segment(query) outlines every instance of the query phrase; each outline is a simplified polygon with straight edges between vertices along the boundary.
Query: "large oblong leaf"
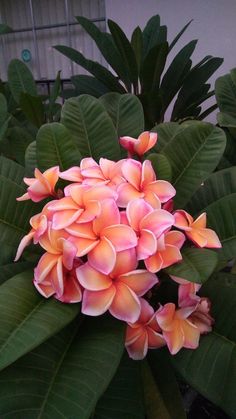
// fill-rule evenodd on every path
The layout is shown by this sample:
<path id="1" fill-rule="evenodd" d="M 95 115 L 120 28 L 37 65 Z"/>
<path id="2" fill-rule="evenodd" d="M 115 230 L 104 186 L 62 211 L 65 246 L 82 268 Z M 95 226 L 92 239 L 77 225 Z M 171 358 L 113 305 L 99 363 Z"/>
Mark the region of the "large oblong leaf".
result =
<path id="1" fill-rule="evenodd" d="M 127 354 L 124 354 L 116 373 L 105 392 L 97 404 L 93 418 L 94 419 L 145 419 L 144 404 L 142 391 L 141 370 L 141 363 L 130 359 Z"/>
<path id="2" fill-rule="evenodd" d="M 215 201 L 224 197 L 232 193 L 236 193 L 236 167 L 230 167 L 225 169 L 218 171 L 214 173 L 210 176 L 204 182 L 192 197 L 188 204 L 187 203 L 186 209 L 193 215 L 197 214 L 209 205 Z"/>
<path id="3" fill-rule="evenodd" d="M 187 382 L 204 396 L 222 408 L 232 418 L 236 418 L 236 402 L 235 393 L 236 369 L 236 276 L 225 273 L 218 274 L 207 282 L 202 288 L 202 295 L 209 297 L 212 304 L 212 314 L 216 321 L 212 333 L 206 336 L 201 336 L 199 348 L 195 350 L 183 350 L 172 359 L 174 365 L 177 370 Z"/>
<path id="4" fill-rule="evenodd" d="M 60 123 L 54 122 L 55 123 L 44 124 L 39 130 L 37 135 L 36 144 L 36 150 L 38 166 L 41 170 L 45 170 L 53 166 L 59 166 L 61 170 L 65 170 L 73 166 L 79 165 L 81 158 L 80 151 L 78 145 L 74 141 L 73 137 L 64 125 Z"/>
<path id="5" fill-rule="evenodd" d="M 180 263 L 171 266 L 166 268 L 166 272 L 171 275 L 185 279 L 191 282 L 198 283 L 202 284 L 208 279 L 213 272 L 217 264 L 218 260 L 217 253 L 211 250 L 207 249 L 185 248 L 181 252 L 183 259 Z"/>
<path id="6" fill-rule="evenodd" d="M 117 134 L 111 119 L 100 102 L 96 99 L 87 95 L 82 95 L 77 98 L 72 98 L 66 101 L 62 108 L 62 116 L 61 121 L 67 128 L 75 138 L 79 147 L 81 153 L 83 157 L 91 156 L 97 160 L 102 157 L 114 160 L 118 160 L 120 156 L 120 147 L 118 141 Z"/>
<path id="7" fill-rule="evenodd" d="M 110 91 L 109 90 L 103 83 L 102 83 L 94 77 L 93 76 L 83 75 L 77 75 L 71 77 L 71 81 L 75 87 L 76 89 L 76 96 L 78 96 L 82 94 L 88 94 L 95 97 L 99 97 L 104 94 Z"/>
<path id="8" fill-rule="evenodd" d="M 21 94 L 23 92 L 27 93 L 33 96 L 37 96 L 37 90 L 35 82 L 32 74 L 28 67 L 21 60 L 17 59 L 13 59 L 10 63 L 8 67 L 8 81 L 11 92 L 16 102 L 19 103 Z"/>
<path id="9" fill-rule="evenodd" d="M 72 321 L 79 311 L 79 304 L 63 304 L 53 299 L 47 300 L 40 295 L 32 284 L 33 271 L 26 271 L 13 277 L 0 286 L 0 310 L 2 314 L 0 318 L 0 370 L 13 362 L 24 354 L 28 352 Z"/>
<path id="10" fill-rule="evenodd" d="M 186 129 L 180 130 L 161 150 L 166 156 L 170 163 L 172 168 L 172 182 L 177 192 L 175 199 L 175 204 L 178 209 L 187 204 L 190 198 L 203 182 L 216 167 L 224 151 L 226 140 L 224 132 L 219 128 L 207 123 L 198 122 L 187 125 Z"/>
<path id="11" fill-rule="evenodd" d="M 115 319 L 109 318 L 102 318 L 91 319 L 87 318 L 82 326 L 76 321 L 61 332 L 21 359 L 1 373 L 0 378 L 1 385 L 0 394 L 1 417 L 10 417 L 12 410 L 15 418 L 20 419 L 27 412 L 31 419 L 54 419 L 69 418 L 90 419 L 97 401 L 110 382 L 118 366 L 123 350 L 123 324 Z"/>
<path id="12" fill-rule="evenodd" d="M 233 72 L 232 74 L 227 74 L 217 79 L 215 85 L 215 92 L 217 103 L 221 112 L 228 114 L 229 114 L 233 117 L 236 117 L 236 84 L 233 77 L 232 76 Z"/>
<path id="13" fill-rule="evenodd" d="M 31 262 L 25 261 L 21 261 L 23 262 L 11 263 L 3 265 L 0 266 L 0 284 L 4 283 L 6 281 L 14 276 L 31 268 L 33 268 L 33 263 Z"/>
<path id="14" fill-rule="evenodd" d="M 207 214 L 208 226 L 216 231 L 219 237 L 223 247 L 220 252 L 221 257 L 222 256 L 227 260 L 234 258 L 236 254 L 236 192 L 221 198 L 207 206 L 205 210 Z"/>
<path id="15" fill-rule="evenodd" d="M 117 131 L 118 137 L 125 136 L 130 136 L 136 138 L 144 131 L 144 118 L 143 109 L 141 104 L 139 100 L 136 96 L 130 94 L 126 94 L 122 95 L 118 93 L 112 92 L 113 93 L 108 93 L 101 97 L 100 101 L 106 109 L 112 120 Z"/>

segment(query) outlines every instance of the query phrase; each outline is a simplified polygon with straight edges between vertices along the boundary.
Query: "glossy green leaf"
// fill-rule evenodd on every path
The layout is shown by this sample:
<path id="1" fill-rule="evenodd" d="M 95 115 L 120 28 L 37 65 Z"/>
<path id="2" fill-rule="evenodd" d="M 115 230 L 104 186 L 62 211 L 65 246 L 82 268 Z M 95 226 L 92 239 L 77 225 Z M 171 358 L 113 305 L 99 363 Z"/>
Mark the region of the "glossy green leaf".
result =
<path id="1" fill-rule="evenodd" d="M 94 61 L 87 59 L 78 51 L 72 48 L 65 46 L 58 45 L 54 47 L 55 49 L 77 64 L 81 66 L 95 77 L 108 88 L 112 91 L 117 91 L 121 93 L 125 93 L 126 91 L 118 81 L 114 75 L 102 65 Z"/>
<path id="2" fill-rule="evenodd" d="M 183 83 L 184 79 L 188 73 L 191 67 L 191 62 L 190 58 L 195 49 L 197 42 L 195 39 L 183 47 L 175 57 L 169 66 L 163 77 L 161 85 L 161 89 L 163 92 L 163 101 L 165 105 L 165 109 L 166 109 L 181 87 Z"/>
<path id="3" fill-rule="evenodd" d="M 168 43 L 164 42 L 155 46 L 149 51 L 144 60 L 141 71 L 140 78 L 143 91 L 154 91 L 159 88 L 161 75 L 164 69 L 168 52 Z"/>
<path id="4" fill-rule="evenodd" d="M 76 75 L 78 76 L 73 76 L 71 77 L 71 81 L 75 87 L 77 92 L 76 96 L 83 94 L 88 94 L 95 97 L 99 97 L 104 94 L 110 91 L 109 90 L 103 83 L 102 83 L 94 77 L 86 75 Z"/>
<path id="5" fill-rule="evenodd" d="M 37 167 L 37 163 L 36 146 L 36 141 L 32 141 L 34 142 L 30 143 L 25 152 L 25 173 L 27 177 L 33 177 L 35 168 Z"/>
<path id="6" fill-rule="evenodd" d="M 127 354 L 124 355 L 114 377 L 113 378 L 107 389 L 99 401 L 96 407 L 93 419 L 145 419 L 144 405 L 142 387 L 140 363 L 129 358 Z"/>
<path id="7" fill-rule="evenodd" d="M 108 25 L 115 44 L 118 50 L 123 61 L 123 65 L 125 68 L 130 80 L 136 88 L 138 81 L 138 68 L 134 51 L 127 37 L 118 24 L 108 18 Z"/>
<path id="8" fill-rule="evenodd" d="M 192 22 L 193 20 L 192 18 L 180 31 L 176 36 L 171 43 L 169 47 L 169 52 L 171 51 L 178 41 L 183 34 Z"/>
<path id="9" fill-rule="evenodd" d="M 145 55 L 155 46 L 159 43 L 160 23 L 160 16 L 158 15 L 154 15 L 156 16 L 151 17 L 147 23 L 143 31 L 143 52 Z"/>
<path id="10" fill-rule="evenodd" d="M 121 80 L 123 80 L 127 87 L 130 88 L 130 81 L 125 70 L 125 66 L 123 65 L 123 61 L 119 51 L 117 48 L 111 35 L 107 33 L 102 32 L 92 21 L 82 16 L 75 17 L 78 22 L 86 31 L 91 37 L 94 41 L 104 57 L 108 63 L 113 69 L 117 74 Z M 90 93 L 86 91 L 82 93 Z"/>
<path id="11" fill-rule="evenodd" d="M 236 167 L 232 167 L 222 170 L 218 171 L 209 176 L 200 187 L 192 197 L 188 204 L 187 203 L 186 209 L 193 215 L 197 214 L 204 211 L 207 206 L 224 197 L 228 195 L 236 192 Z"/>
<path id="12" fill-rule="evenodd" d="M 232 78 L 230 74 L 227 74 L 221 77 L 220 77 L 216 80 L 215 87 L 215 92 L 217 103 L 221 112 L 229 114 L 233 117 L 236 117 L 236 84 Z"/>
<path id="13" fill-rule="evenodd" d="M 0 127 L 1 127 L 7 118 L 7 102 L 5 97 L 1 92 L 0 95 Z"/>
<path id="14" fill-rule="evenodd" d="M 174 365 L 177 370 L 187 382 L 204 396 L 215 404 L 219 406 L 232 418 L 236 418 L 235 380 L 236 382 L 236 314 L 235 310 L 236 306 L 236 276 L 224 273 L 215 276 L 204 285 L 201 292 L 203 296 L 208 296 L 212 304 L 212 312 L 215 322 L 213 332 L 206 336 L 201 336 L 200 343 L 198 350 L 181 350 L 181 352 L 172 358 Z"/>
<path id="15" fill-rule="evenodd" d="M 8 140 L 12 155 L 15 160 L 19 163 L 23 165 L 25 165 L 25 153 L 27 148 L 32 141 L 32 137 L 31 135 L 26 129 L 19 126 L 15 126 L 13 127 L 8 129 Z"/>
<path id="16" fill-rule="evenodd" d="M 35 82 L 32 74 L 27 65 L 18 59 L 13 59 L 10 63 L 8 67 L 8 81 L 11 93 L 18 104 L 20 100 L 21 93 L 28 93 L 29 95 L 36 96 L 37 94 L 37 90 Z"/>
<path id="17" fill-rule="evenodd" d="M 62 109 L 62 116 L 61 121 L 67 128 L 74 137 L 76 142 L 83 157 L 93 156 L 93 158 L 97 160 L 102 157 L 114 160 L 118 160 L 120 156 L 120 147 L 115 129 L 111 119 L 100 101 L 88 95 L 83 95 L 77 98 L 72 98 L 66 101 Z"/>
<path id="18" fill-rule="evenodd" d="M 47 300 L 40 295 L 32 284 L 33 274 L 32 270 L 18 274 L 7 281 L 0 286 L 0 304 L 1 312 L 5 314 L 0 318 L 0 370 L 13 362 L 20 357 L 34 348 L 61 329 L 67 324 L 71 322 L 79 312 L 79 305 L 71 304 L 63 304 L 53 299 Z"/>
<path id="19" fill-rule="evenodd" d="M 14 258 L 18 244 L 23 235 L 27 233 L 29 229 L 29 219 L 35 212 L 35 204 L 30 201 L 26 201 L 17 203 L 16 198 L 24 194 L 25 192 L 25 188 L 22 183 L 22 178 L 24 174 L 24 169 L 19 165 L 7 159 L 1 158 L 0 162 L 0 244 L 1 248 L 0 259 L 0 264 L 5 264 L 11 262 Z"/>
<path id="20" fill-rule="evenodd" d="M 147 156 L 147 159 L 151 161 L 152 165 L 153 168 L 157 177 L 157 179 L 163 179 L 161 180 L 171 181 L 172 177 L 172 170 L 167 158 L 163 155 L 159 153 L 152 153 Z"/>
<path id="21" fill-rule="evenodd" d="M 188 281 L 201 284 L 205 282 L 215 270 L 218 261 L 218 257 L 217 253 L 213 251 L 208 249 L 190 248 L 184 248 L 181 252 L 182 257 L 183 257 L 182 261 L 167 268 L 164 270 L 170 275 L 171 275 L 188 280 Z"/>
<path id="22" fill-rule="evenodd" d="M 137 64 L 138 70 L 138 74 L 140 71 L 142 61 L 143 47 L 143 41 L 142 32 L 139 26 L 137 27 L 136 27 L 132 34 L 131 43 L 135 56 Z"/>
<path id="23" fill-rule="evenodd" d="M 39 96 L 33 96 L 28 93 L 24 92 L 23 91 L 20 95 L 19 103 L 22 110 L 29 121 L 38 128 L 44 123 L 44 109 L 43 105 L 42 100 Z"/>
<path id="24" fill-rule="evenodd" d="M 235 257 L 236 253 L 236 216 L 235 218 L 236 210 L 236 192 L 231 194 L 223 197 L 212 203 L 205 208 L 207 215 L 208 226 L 216 231 L 219 237 L 223 247 L 220 252 L 220 255 L 229 260 Z"/>
<path id="25" fill-rule="evenodd" d="M 168 417 L 171 419 L 186 419 L 186 414 L 184 410 L 182 398 L 173 367 L 171 363 L 171 356 L 168 351 L 166 347 L 155 350 L 149 351 L 147 358 L 150 369 L 163 402 L 168 413 Z"/>
<path id="26" fill-rule="evenodd" d="M 54 122 L 55 123 L 46 124 L 41 127 L 38 132 L 36 141 L 37 155 L 37 159 L 38 167 L 43 171 L 51 167 L 58 165 L 62 171 L 79 164 L 81 159 L 80 151 L 78 145 L 76 145 L 72 136 L 64 125 Z"/>
<path id="27" fill-rule="evenodd" d="M 166 123 L 161 123 L 152 128 L 151 132 L 157 132 L 158 136 L 158 139 L 156 144 L 153 148 L 158 152 L 160 152 L 164 146 L 165 147 L 168 143 L 168 142 L 173 140 L 173 139 L 176 135 L 184 126 L 176 122 L 164 122 Z"/>
<path id="28" fill-rule="evenodd" d="M 226 140 L 224 132 L 219 128 L 207 123 L 198 122 L 189 124 L 177 133 L 160 151 L 166 156 L 172 167 L 172 182 L 177 192 L 175 199 L 175 204 L 176 208 L 180 208 L 186 205 L 195 191 L 199 188 L 202 183 L 217 166 L 225 148 Z"/>
<path id="29" fill-rule="evenodd" d="M 0 376 L 0 381 L 6 383 L 0 387 L 0 395 L 1 415 L 9 417 L 14 411 L 14 418 L 21 418 L 23 408 L 24 419 L 26 411 L 31 419 L 48 418 L 59 419 L 64 418 L 89 419 L 95 407 L 96 403 L 110 382 L 118 366 L 123 350 L 123 335 L 124 327 L 122 323 L 113 318 L 87 318 L 79 329 L 79 321 L 74 322 L 60 333 L 55 336 L 2 372 Z"/>
<path id="30" fill-rule="evenodd" d="M 108 93 L 100 98 L 100 100 L 110 116 L 112 120 L 118 135 L 118 137 L 125 136 L 130 136 L 136 138 L 144 131 L 144 118 L 142 105 L 136 96 L 129 94 L 122 95 L 118 93 Z"/>
<path id="31" fill-rule="evenodd" d="M 31 268 L 33 268 L 33 263 L 26 261 L 22 261 L 24 262 L 10 263 L 5 265 L 1 265 L 0 268 L 0 284 L 4 283 L 6 281 L 14 276 Z"/>

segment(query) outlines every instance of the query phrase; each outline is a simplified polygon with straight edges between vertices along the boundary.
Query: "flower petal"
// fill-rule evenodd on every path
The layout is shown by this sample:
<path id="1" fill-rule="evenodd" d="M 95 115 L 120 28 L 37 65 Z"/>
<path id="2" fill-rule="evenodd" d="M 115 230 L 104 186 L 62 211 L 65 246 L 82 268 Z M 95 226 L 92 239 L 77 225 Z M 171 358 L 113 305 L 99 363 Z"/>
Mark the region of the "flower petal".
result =
<path id="1" fill-rule="evenodd" d="M 141 220 L 149 213 L 153 211 L 153 208 L 143 199 L 137 199 L 130 201 L 127 206 L 126 212 L 128 220 L 130 225 L 135 231 L 139 231 L 139 225 Z"/>
<path id="2" fill-rule="evenodd" d="M 144 359 L 147 354 L 148 348 L 148 336 L 146 330 L 144 330 L 142 334 L 131 344 L 130 345 L 126 344 L 125 346 L 130 358 L 134 360 L 140 360 Z"/>
<path id="3" fill-rule="evenodd" d="M 80 216 L 83 212 L 83 209 L 78 209 L 76 210 L 67 210 L 55 212 L 53 216 L 52 223 L 52 228 L 55 230 L 60 230 L 65 228 L 69 226 L 73 223 L 77 221 Z"/>
<path id="4" fill-rule="evenodd" d="M 111 225 L 115 225 L 120 223 L 120 216 L 118 207 L 116 203 L 113 199 L 106 199 L 101 202 L 101 211 L 99 215 L 93 222 L 93 229 L 95 233 L 99 235 L 102 230 L 106 227 L 110 226 Z"/>
<path id="5" fill-rule="evenodd" d="M 102 230 L 102 236 L 107 238 L 112 244 L 117 252 L 129 249 L 130 248 L 135 247 L 137 244 L 137 237 L 135 233 L 132 228 L 124 224 L 120 224 L 118 225 L 113 225 L 109 227 L 107 227 Z"/>
<path id="6" fill-rule="evenodd" d="M 112 281 L 110 277 L 107 275 L 105 275 L 93 268 L 89 263 L 85 263 L 85 264 L 77 268 L 76 271 L 77 278 L 80 283 L 83 287 L 84 288 L 91 291 L 98 291 L 103 290 L 108 288 L 112 285 Z"/>
<path id="7" fill-rule="evenodd" d="M 149 230 L 153 232 L 157 238 L 161 236 L 161 234 L 165 232 L 167 230 L 172 226 L 174 222 L 174 218 L 170 212 L 161 209 L 157 209 L 148 214 L 141 220 L 140 224 L 140 228 L 143 229 Z"/>
<path id="8" fill-rule="evenodd" d="M 135 293 L 127 286 L 123 283 L 118 282 L 120 283 L 116 283 L 116 293 L 109 309 L 110 313 L 115 317 L 120 320 L 132 323 L 136 322 L 140 314 L 141 308 L 139 299 Z"/>
<path id="9" fill-rule="evenodd" d="M 171 303 L 167 303 L 159 309 L 156 313 L 156 315 L 157 321 L 161 329 L 167 331 L 173 330 L 175 325 L 175 313 L 176 309 L 175 304 Z"/>
<path id="10" fill-rule="evenodd" d="M 172 355 L 174 355 L 183 347 L 184 343 L 184 335 L 183 331 L 181 327 L 176 327 L 172 331 L 166 332 L 168 331 L 163 332 L 163 335 L 169 350 Z"/>
<path id="11" fill-rule="evenodd" d="M 147 330 L 148 338 L 148 347 L 153 349 L 162 347 L 166 345 L 166 342 L 163 336 L 164 335 L 162 335 L 151 328 L 149 327 L 147 327 L 146 330 Z"/>
<path id="12" fill-rule="evenodd" d="M 188 231 L 191 230 L 191 225 L 193 222 L 193 217 L 185 211 L 183 210 L 178 210 L 173 214 L 175 219 L 175 221 L 174 225 L 178 228 L 182 230 Z"/>
<path id="13" fill-rule="evenodd" d="M 182 322 L 182 328 L 184 335 L 184 347 L 187 348 L 191 349 L 195 349 L 197 348 L 199 344 L 200 332 L 198 328 L 190 322 L 187 320 L 186 320 Z"/>
<path id="14" fill-rule="evenodd" d="M 44 298 L 48 298 L 55 294 L 55 291 L 51 284 L 46 283 L 42 282 L 43 283 L 39 283 L 35 280 L 33 281 L 34 285 L 38 291 Z"/>
<path id="15" fill-rule="evenodd" d="M 141 229 L 140 235 L 138 240 L 138 244 L 136 249 L 137 253 L 137 256 L 138 260 L 144 260 L 155 253 L 157 248 L 157 241 L 155 236 L 151 231 L 143 229 L 142 231 Z"/>
<path id="16" fill-rule="evenodd" d="M 117 252 L 116 257 L 116 262 L 114 268 L 112 272 L 112 277 L 115 278 L 121 275 L 134 270 L 137 266 L 138 264 L 135 248 L 131 248 L 120 252 Z"/>
<path id="17" fill-rule="evenodd" d="M 161 252 L 156 252 L 155 254 L 151 256 L 146 259 L 145 260 L 145 265 L 148 271 L 152 273 L 155 273 L 162 269 L 163 261 L 161 256 Z"/>
<path id="18" fill-rule="evenodd" d="M 83 178 L 81 174 L 80 168 L 76 166 L 74 166 L 67 170 L 62 172 L 60 172 L 60 178 L 66 180 L 74 182 L 78 182 L 78 183 L 82 182 Z"/>
<path id="19" fill-rule="evenodd" d="M 175 246 L 179 248 L 180 249 L 183 245 L 186 239 L 184 234 L 182 232 L 173 230 L 174 231 L 170 231 L 165 234 L 165 244 L 167 244 Z"/>
<path id="20" fill-rule="evenodd" d="M 221 248 L 222 246 L 222 245 L 217 235 L 214 230 L 206 228 L 199 231 L 202 237 L 203 235 L 207 241 L 207 245 L 206 243 L 205 247 L 210 248 Z"/>
<path id="21" fill-rule="evenodd" d="M 114 296 L 116 292 L 116 289 L 112 284 L 111 287 L 101 291 L 91 291 L 85 290 L 83 294 L 82 307 L 82 313 L 88 315 L 92 316 L 96 316 L 100 315 L 104 313 L 109 309 L 112 302 L 114 298 Z"/>
<path id="22" fill-rule="evenodd" d="M 145 270 L 139 269 L 140 270 L 135 270 L 128 273 L 122 275 L 117 279 L 117 283 L 121 283 L 126 285 L 140 297 L 142 296 L 150 289 L 156 284 L 159 282 L 158 279 L 155 274 L 149 272 Z"/>
<path id="23" fill-rule="evenodd" d="M 40 259 L 34 271 L 34 275 L 36 282 L 38 282 L 39 283 L 44 281 L 44 280 L 48 275 L 52 269 L 57 263 L 59 257 L 57 256 L 59 255 L 53 255 L 47 252 L 43 254 L 43 255 Z"/>
<path id="24" fill-rule="evenodd" d="M 113 269 L 115 265 L 116 259 L 116 252 L 114 247 L 110 241 L 106 238 L 104 237 L 88 254 L 88 260 L 91 266 L 105 275 L 110 273 Z"/>
<path id="25" fill-rule="evenodd" d="M 25 248 L 25 247 L 29 245 L 34 236 L 35 232 L 31 230 L 29 233 L 22 238 L 19 244 L 16 255 L 14 261 L 18 261 L 22 254 Z"/>
<path id="26" fill-rule="evenodd" d="M 128 183 L 122 183 L 118 186 L 117 190 L 118 196 L 117 201 L 117 205 L 120 207 L 125 208 L 131 200 L 137 199 L 140 198 L 144 198 L 144 193 L 142 192 L 140 192 L 130 184 Z"/>
<path id="27" fill-rule="evenodd" d="M 146 187 L 157 195 L 161 202 L 162 203 L 164 203 L 171 199 L 174 195 L 175 197 L 176 192 L 175 188 L 172 186 L 170 182 L 162 180 L 158 180 L 148 184 Z"/>
<path id="28" fill-rule="evenodd" d="M 135 160 L 131 159 L 126 159 L 123 164 L 122 167 L 122 173 L 124 177 L 128 182 L 131 185 L 137 190 L 139 190 L 141 181 L 141 175 L 142 167 L 141 163 Z"/>

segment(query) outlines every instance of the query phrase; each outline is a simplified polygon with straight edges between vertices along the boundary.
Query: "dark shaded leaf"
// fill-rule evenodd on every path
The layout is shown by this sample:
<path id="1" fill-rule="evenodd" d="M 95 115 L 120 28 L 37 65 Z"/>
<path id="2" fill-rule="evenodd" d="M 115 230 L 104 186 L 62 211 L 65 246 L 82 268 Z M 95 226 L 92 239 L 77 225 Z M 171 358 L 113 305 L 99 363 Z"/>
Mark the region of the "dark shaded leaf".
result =
<path id="1" fill-rule="evenodd" d="M 39 96 L 33 96 L 27 93 L 23 92 L 20 95 L 19 103 L 21 108 L 28 120 L 38 128 L 44 123 L 44 109 L 43 105 L 42 100 Z"/>
<path id="2" fill-rule="evenodd" d="M 157 177 L 157 179 L 163 179 L 161 180 L 171 181 L 172 177 L 172 172 L 170 164 L 165 156 L 165 155 L 158 153 L 152 153 L 147 156 L 147 159 L 151 161 L 152 165 L 153 168 Z"/>
<path id="3" fill-rule="evenodd" d="M 104 94 L 110 91 L 109 90 L 109 89 L 98 80 L 94 77 L 85 75 L 79 75 L 77 76 L 73 76 L 72 75 L 71 80 L 76 89 L 76 96 L 83 94 L 88 94 L 95 97 L 99 97 Z"/>
<path id="4" fill-rule="evenodd" d="M 28 67 L 23 62 L 18 59 L 13 59 L 10 63 L 8 67 L 8 81 L 11 93 L 18 104 L 20 100 L 21 93 L 27 93 L 32 96 L 37 96 L 37 90 L 35 82 L 32 74 Z"/>
<path id="5" fill-rule="evenodd" d="M 171 50 L 176 44 L 180 38 L 192 22 L 193 20 L 192 18 L 181 30 L 176 36 L 171 43 L 169 47 L 169 53 Z"/>

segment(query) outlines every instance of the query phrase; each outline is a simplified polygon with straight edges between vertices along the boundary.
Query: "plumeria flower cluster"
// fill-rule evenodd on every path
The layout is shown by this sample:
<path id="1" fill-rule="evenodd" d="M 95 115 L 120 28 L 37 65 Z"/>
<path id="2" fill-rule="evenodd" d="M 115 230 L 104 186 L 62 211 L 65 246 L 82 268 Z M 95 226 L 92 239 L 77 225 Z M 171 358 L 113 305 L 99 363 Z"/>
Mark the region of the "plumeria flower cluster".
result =
<path id="1" fill-rule="evenodd" d="M 187 239 L 199 247 L 217 248 L 222 246 L 215 232 L 206 227 L 206 215 L 203 214 L 195 220 L 185 210 L 173 211 L 173 198 L 176 192 L 173 186 L 167 181 L 157 179 L 150 160 L 139 161 L 131 157 L 135 155 L 141 157 L 155 144 L 157 137 L 156 133 L 143 132 L 138 139 L 123 137 L 120 141 L 129 154 L 128 158 L 115 162 L 101 157 L 98 164 L 93 158 L 84 158 L 78 167 L 74 167 L 62 172 L 57 167 L 53 167 L 42 173 L 35 168 L 35 178 L 24 178 L 25 183 L 28 187 L 27 191 L 18 201 L 30 199 L 35 202 L 51 197 L 40 213 L 30 219 L 31 230 L 19 243 L 16 260 L 20 258 L 24 249 L 32 240 L 34 244 L 39 244 L 44 251 L 35 269 L 33 282 L 38 291 L 47 299 L 52 296 L 63 303 L 74 303 L 81 302 L 82 313 L 92 316 L 98 316 L 108 311 L 116 318 L 127 323 L 125 346 L 131 358 L 136 359 L 144 358 L 149 348 L 158 348 L 167 344 L 171 354 L 175 354 L 182 348 L 197 348 L 200 334 L 211 331 L 213 320 L 209 313 L 209 301 L 198 296 L 199 285 L 175 277 L 171 279 L 178 284 L 178 306 L 171 302 L 162 305 L 158 303 L 154 309 L 149 300 L 149 296 L 160 282 L 156 274 L 162 269 L 182 261 L 181 249 Z M 62 190 L 56 190 L 56 184 L 60 178 L 70 183 Z"/>

